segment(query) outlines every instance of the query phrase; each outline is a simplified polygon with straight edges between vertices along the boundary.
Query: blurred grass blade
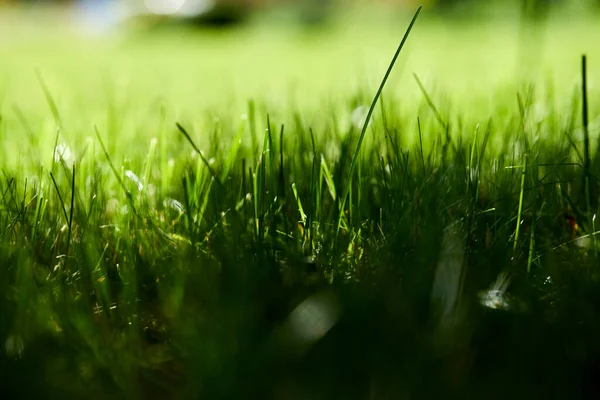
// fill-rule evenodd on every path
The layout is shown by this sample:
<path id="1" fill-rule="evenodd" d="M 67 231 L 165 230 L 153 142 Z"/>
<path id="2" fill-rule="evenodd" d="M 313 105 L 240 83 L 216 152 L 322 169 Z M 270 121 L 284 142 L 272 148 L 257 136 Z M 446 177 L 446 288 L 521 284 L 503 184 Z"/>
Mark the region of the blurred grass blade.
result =
<path id="1" fill-rule="evenodd" d="M 71 194 L 70 211 L 68 222 L 68 232 L 66 249 L 65 254 L 65 269 L 68 262 L 69 256 L 69 252 L 71 244 L 72 238 L 71 239 L 72 233 L 73 219 L 75 199 L 76 188 L 75 187 L 75 165 L 73 165 L 72 170 Z"/>
<path id="2" fill-rule="evenodd" d="M 54 99 L 39 70 L 36 70 L 36 76 L 41 87 L 43 91 L 47 102 L 57 125 L 61 126 L 62 122 L 58 108 Z"/>
<path id="3" fill-rule="evenodd" d="M 132 208 L 132 212 L 136 215 L 138 215 L 137 210 L 134 203 L 133 197 L 123 181 L 119 173 L 115 167 L 106 148 L 99 132 L 98 128 L 95 126 L 95 130 L 96 136 L 99 142 L 111 169 L 113 173 L 119 184 L 124 191 L 129 203 Z"/>
<path id="4" fill-rule="evenodd" d="M 429 106 L 433 112 L 438 122 L 446 129 L 448 128 L 448 123 L 444 119 L 439 111 L 433 102 L 433 101 L 429 95 L 423 84 L 416 73 L 413 73 L 413 77 L 414 77 L 416 81 L 418 86 L 426 100 Z"/>
<path id="5" fill-rule="evenodd" d="M 422 169 L 423 175 L 423 179 L 425 179 L 426 175 L 426 169 L 425 164 L 424 153 L 422 137 L 420 118 L 417 118 L 417 122 L 419 139 L 419 147 L 421 158 Z"/>

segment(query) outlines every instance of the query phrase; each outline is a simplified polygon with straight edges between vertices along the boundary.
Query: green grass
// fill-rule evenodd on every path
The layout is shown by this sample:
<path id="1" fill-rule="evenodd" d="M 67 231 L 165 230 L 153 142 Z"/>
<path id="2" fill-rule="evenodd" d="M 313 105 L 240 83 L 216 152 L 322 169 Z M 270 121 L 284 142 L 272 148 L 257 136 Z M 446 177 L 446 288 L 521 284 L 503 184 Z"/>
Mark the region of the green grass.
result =
<path id="1" fill-rule="evenodd" d="M 593 82 L 599 77 L 598 25 L 550 20 L 541 35 L 523 38 L 510 20 L 466 27 L 427 16 L 415 26 L 377 103 L 372 100 L 410 19 L 388 20 L 378 25 L 337 24 L 316 32 L 252 26 L 224 33 L 167 31 L 145 36 L 131 32 L 105 40 L 65 39 L 59 31 L 37 43 L 24 37 L 0 48 L 0 132 L 3 154 L 0 164 L 0 320 L 2 392 L 12 397 L 175 398 L 388 398 L 478 397 L 561 398 L 585 397 L 586 375 L 597 361 L 599 284 L 595 218 L 598 208 L 600 92 Z M 588 54 L 589 157 L 584 149 L 580 56 Z M 372 101 L 370 124 L 362 124 Z"/>

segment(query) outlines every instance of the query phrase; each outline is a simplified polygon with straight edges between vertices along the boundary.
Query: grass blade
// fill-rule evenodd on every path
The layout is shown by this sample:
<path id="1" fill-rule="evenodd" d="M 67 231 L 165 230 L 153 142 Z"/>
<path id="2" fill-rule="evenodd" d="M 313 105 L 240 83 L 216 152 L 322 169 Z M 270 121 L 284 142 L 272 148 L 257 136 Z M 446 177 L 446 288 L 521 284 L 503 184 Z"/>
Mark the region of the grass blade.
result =
<path id="1" fill-rule="evenodd" d="M 133 198 L 130 192 L 127 188 L 120 176 L 120 175 L 115 167 L 105 146 L 97 127 L 95 127 L 95 132 L 98 140 L 100 144 L 111 169 L 120 186 L 122 187 L 129 202 L 133 212 L 137 216 L 139 216 L 136 209 Z"/>
<path id="2" fill-rule="evenodd" d="M 39 70 L 36 70 L 36 75 L 39 83 L 44 93 L 47 102 L 57 125 L 61 126 L 61 119 L 59 111 L 55 101 Z"/>
<path id="3" fill-rule="evenodd" d="M 210 173 L 220 186 L 223 186 L 221 181 L 204 156 L 197 146 L 196 146 L 191 137 L 184 127 L 180 123 L 176 122 L 176 125 L 180 132 L 185 136 L 188 141 L 192 146 L 208 169 Z"/>
<path id="4" fill-rule="evenodd" d="M 73 217 L 74 210 L 75 194 L 75 165 L 73 165 L 72 170 L 71 196 L 70 211 L 68 221 L 68 232 L 66 249 L 65 254 L 65 269 L 66 271 L 66 266 L 68 262 L 68 258 L 71 241 Z"/>
<path id="5" fill-rule="evenodd" d="M 590 163 L 589 138 L 589 115 L 587 95 L 587 59 L 585 54 L 582 57 L 582 118 L 584 133 L 584 164 L 586 173 L 586 177 L 589 173 Z"/>
<path id="6" fill-rule="evenodd" d="M 423 179 L 425 179 L 426 173 L 423 144 L 421 127 L 420 118 L 417 118 L 417 120 L 419 139 L 420 151 L 423 176 Z"/>
<path id="7" fill-rule="evenodd" d="M 516 251 L 520 232 L 521 220 L 522 216 L 524 199 L 525 185 L 525 181 L 527 169 L 527 155 L 525 155 L 525 159 L 522 170 L 521 179 L 521 185 L 520 189 L 518 211 L 517 215 L 516 228 L 515 235 L 513 245 L 513 251 Z"/>
<path id="8" fill-rule="evenodd" d="M 423 84 L 416 73 L 413 73 L 413 77 L 415 78 L 416 82 L 424 97 L 439 123 L 446 129 L 448 128 L 448 123 L 444 119 L 432 100 L 425 88 Z"/>
<path id="9" fill-rule="evenodd" d="M 367 129 L 375 107 L 389 76 L 404 45 L 421 11 L 422 6 L 420 6 L 413 17 L 392 59 L 384 76 L 371 104 L 364 122 L 362 128 L 355 151 L 353 155 L 347 177 L 346 183 L 341 200 L 339 212 L 338 222 L 336 226 L 336 236 L 338 231 L 339 233 L 340 222 L 343 217 L 347 198 L 350 190 L 352 177 L 356 166 L 362 143 L 366 134 Z"/>
<path id="10" fill-rule="evenodd" d="M 69 218 L 66 209 L 65 204 L 61 195 L 56 181 L 52 172 L 50 172 L 50 176 L 53 183 L 59 199 L 61 206 L 65 219 L 65 220 L 68 224 Z"/>

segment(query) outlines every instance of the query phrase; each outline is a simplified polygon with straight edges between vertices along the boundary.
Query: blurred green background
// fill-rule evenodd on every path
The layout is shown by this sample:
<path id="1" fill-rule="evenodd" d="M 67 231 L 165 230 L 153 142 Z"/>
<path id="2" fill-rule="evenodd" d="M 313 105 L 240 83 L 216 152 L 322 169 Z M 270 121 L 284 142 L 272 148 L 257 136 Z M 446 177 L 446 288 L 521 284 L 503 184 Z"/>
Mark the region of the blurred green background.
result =
<path id="1" fill-rule="evenodd" d="M 309 119 L 331 105 L 373 92 L 402 34 L 407 20 L 417 7 L 417 1 L 277 1 L 273 0 L 201 2 L 177 0 L 52 2 L 48 1 L 3 1 L 0 10 L 0 98 L 7 104 L 17 104 L 30 116 L 49 117 L 43 96 L 31 96 L 40 92 L 35 70 L 42 73 L 61 108 L 69 109 L 76 105 L 85 104 L 73 123 L 103 122 L 108 98 L 122 105 L 136 98 L 130 121 L 136 124 L 158 102 L 166 103 L 169 112 L 189 117 L 203 109 L 227 110 L 237 117 L 249 98 L 258 98 L 279 110 L 296 109 Z M 461 100 L 467 109 L 491 110 L 495 98 L 527 83 L 550 86 L 558 92 L 570 91 L 579 77 L 579 56 L 588 53 L 591 71 L 596 70 L 600 51 L 596 43 L 600 33 L 596 1 L 491 1 L 426 1 L 423 14 L 385 90 L 408 101 L 420 93 L 411 75 L 415 72 L 440 101 Z M 144 104 L 139 103 L 139 93 L 143 93 Z"/>

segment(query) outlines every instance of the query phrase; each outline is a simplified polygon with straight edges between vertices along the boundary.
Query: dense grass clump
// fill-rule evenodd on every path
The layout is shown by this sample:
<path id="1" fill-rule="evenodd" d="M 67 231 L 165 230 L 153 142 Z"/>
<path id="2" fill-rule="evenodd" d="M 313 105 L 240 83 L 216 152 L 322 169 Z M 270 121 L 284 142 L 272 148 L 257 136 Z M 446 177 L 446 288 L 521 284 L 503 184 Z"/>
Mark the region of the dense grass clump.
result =
<path id="1" fill-rule="evenodd" d="M 442 104 L 425 81 L 414 75 L 419 97 L 404 98 L 401 93 L 386 93 L 368 110 L 372 94 L 360 89 L 348 103 L 353 112 L 346 121 L 335 116 L 346 105 L 334 104 L 306 122 L 302 113 L 269 106 L 267 101 L 248 101 L 241 119 L 224 112 L 180 118 L 160 104 L 138 126 L 127 118 L 126 102 L 109 92 L 107 119 L 79 130 L 77 112 L 62 109 L 54 91 L 40 72 L 37 79 L 53 119 L 41 122 L 16 105 L 1 107 L 0 136 L 7 144 L 0 182 L 0 286 L 1 390 L 11 398 L 63 397 L 126 398 L 427 398 L 438 396 L 485 398 L 584 398 L 592 396 L 600 351 L 598 347 L 600 292 L 596 216 L 600 206 L 600 170 L 594 100 L 599 92 L 583 85 L 555 96 L 551 86 L 522 86 L 509 96 L 499 96 L 491 113 L 478 115 Z M 52 136 L 35 134 L 52 128 Z"/>

